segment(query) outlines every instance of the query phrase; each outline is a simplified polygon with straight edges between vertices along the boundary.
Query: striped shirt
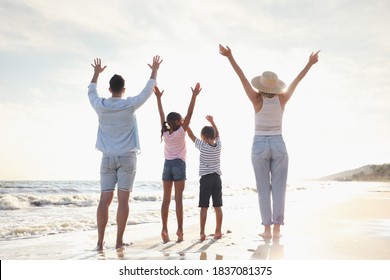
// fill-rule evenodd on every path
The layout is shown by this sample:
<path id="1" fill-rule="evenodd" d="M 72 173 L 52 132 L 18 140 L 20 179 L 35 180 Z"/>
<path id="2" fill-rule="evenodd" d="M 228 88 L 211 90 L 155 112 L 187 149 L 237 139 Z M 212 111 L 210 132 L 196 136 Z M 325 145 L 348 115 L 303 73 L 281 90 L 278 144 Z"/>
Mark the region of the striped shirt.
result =
<path id="1" fill-rule="evenodd" d="M 216 144 L 217 145 L 213 146 L 197 138 L 195 140 L 195 147 L 199 149 L 200 153 L 199 170 L 199 176 L 203 176 L 209 174 L 216 173 L 222 175 L 220 168 L 221 141 L 218 137 L 216 140 Z"/>

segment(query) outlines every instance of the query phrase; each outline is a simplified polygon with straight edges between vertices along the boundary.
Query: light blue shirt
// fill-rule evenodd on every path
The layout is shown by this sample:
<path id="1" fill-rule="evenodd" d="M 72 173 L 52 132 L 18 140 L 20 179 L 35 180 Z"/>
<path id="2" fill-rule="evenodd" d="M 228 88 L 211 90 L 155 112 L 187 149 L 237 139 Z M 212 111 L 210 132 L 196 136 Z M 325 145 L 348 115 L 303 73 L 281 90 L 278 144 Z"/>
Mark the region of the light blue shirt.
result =
<path id="1" fill-rule="evenodd" d="M 98 116 L 99 125 L 97 135 L 96 148 L 106 155 L 122 155 L 131 152 L 140 152 L 140 147 L 137 123 L 135 111 L 143 105 L 153 93 L 153 89 L 156 84 L 156 80 L 152 79 L 149 79 L 145 87 L 137 96 L 129 97 L 125 99 L 119 98 L 102 98 L 98 96 L 96 83 L 91 83 L 88 88 L 88 96 L 91 104 Z"/>

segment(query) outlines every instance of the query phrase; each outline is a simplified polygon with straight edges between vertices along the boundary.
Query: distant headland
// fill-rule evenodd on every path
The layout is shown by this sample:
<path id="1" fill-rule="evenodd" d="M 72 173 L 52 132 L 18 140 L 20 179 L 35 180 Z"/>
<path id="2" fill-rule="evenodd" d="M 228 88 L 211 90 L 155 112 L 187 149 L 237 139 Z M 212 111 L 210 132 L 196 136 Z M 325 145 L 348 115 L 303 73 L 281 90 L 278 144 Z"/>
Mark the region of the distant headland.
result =
<path id="1" fill-rule="evenodd" d="M 367 165 L 356 169 L 345 171 L 331 175 L 326 176 L 320 179 L 320 180 L 343 181 L 381 181 L 385 182 L 390 181 L 390 163 L 378 165 Z"/>

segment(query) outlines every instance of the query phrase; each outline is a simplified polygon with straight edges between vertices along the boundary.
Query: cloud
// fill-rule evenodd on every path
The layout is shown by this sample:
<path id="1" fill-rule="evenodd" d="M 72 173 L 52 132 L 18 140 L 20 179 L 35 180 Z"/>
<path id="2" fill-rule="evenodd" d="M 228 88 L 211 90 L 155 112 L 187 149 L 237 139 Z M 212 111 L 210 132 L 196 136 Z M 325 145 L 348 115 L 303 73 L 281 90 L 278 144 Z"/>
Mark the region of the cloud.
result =
<path id="1" fill-rule="evenodd" d="M 8 23 L 0 28 L 0 35 L 2 39 L 0 45 L 2 51 L 15 52 L 19 52 L 46 51 L 61 51 L 66 50 L 72 52 L 80 49 L 82 46 L 78 40 L 67 40 L 74 36 L 75 32 L 72 28 L 73 24 L 68 25 L 59 19 L 50 19 L 39 7 L 33 6 L 38 2 L 30 1 L 3 1 L 0 16 Z M 54 7 L 54 11 L 59 7 Z"/>
<path id="2" fill-rule="evenodd" d="M 118 44 L 125 39 L 128 44 L 130 38 L 136 42 L 142 36 L 142 32 L 139 32 L 136 25 L 132 22 L 133 16 L 127 16 L 122 12 L 120 6 L 103 4 L 105 2 L 89 1 L 36 1 L 3 1 L 0 14 L 7 24 L 0 27 L 0 35 L 2 39 L 0 45 L 1 50 L 12 52 L 23 52 L 36 51 L 62 53 L 60 52 L 73 53 L 87 52 L 91 49 L 95 49 L 101 47 L 109 47 L 113 42 Z"/>
<path id="3" fill-rule="evenodd" d="M 318 162 L 331 168 L 336 166 L 332 155 L 340 154 L 339 164 L 349 164 L 355 160 L 382 158 L 387 154 L 376 151 L 387 150 L 385 140 L 389 138 L 389 103 L 390 37 L 386 36 L 390 28 L 387 14 L 390 2 L 377 0 L 371 2 L 339 0 L 320 1 L 242 0 L 211 1 L 201 0 L 179 1 L 175 0 L 87 1 L 3 0 L 0 9 L 0 16 L 6 24 L 0 25 L 0 98 L 0 130 L 5 132 L 0 141 L 1 166 L 13 166 L 18 174 L 21 165 L 28 174 L 38 173 L 34 159 L 42 159 L 44 168 L 49 168 L 53 178 L 59 177 L 62 169 L 68 169 L 68 174 L 82 175 L 83 166 L 93 166 L 86 173 L 96 175 L 99 153 L 93 151 L 97 122 L 86 96 L 86 89 L 92 75 L 91 63 L 95 56 L 101 57 L 108 67 L 99 79 L 100 95 L 107 96 L 108 79 L 115 73 L 121 73 L 126 79 L 127 94 L 134 95 L 145 83 L 150 74 L 148 66 L 154 54 L 160 54 L 164 60 L 159 72 L 158 83 L 167 92 L 163 102 L 167 110 L 178 111 L 184 114 L 188 104 L 191 86 L 200 81 L 203 87 L 192 123 L 196 132 L 204 125 L 204 114 L 214 114 L 219 123 L 224 142 L 225 175 L 231 174 L 235 166 L 237 143 L 246 146 L 240 149 L 240 162 L 245 162 L 245 172 L 252 176 L 249 158 L 251 136 L 253 132 L 252 108 L 243 91 L 239 80 L 226 59 L 218 54 L 218 43 L 227 44 L 232 48 L 237 61 L 249 78 L 267 69 L 276 71 L 286 83 L 291 82 L 305 64 L 311 51 L 321 49 L 320 60 L 300 85 L 286 110 L 285 121 L 285 133 L 294 163 L 291 170 L 299 174 L 308 164 L 316 168 Z M 160 152 L 158 116 L 154 100 L 150 100 L 139 113 L 141 138 L 143 149 L 139 164 L 148 164 Z M 82 156 L 80 160 L 73 164 L 72 152 Z M 62 163 L 54 168 L 49 163 L 54 161 Z M 160 168 L 153 170 L 160 177 Z M 48 175 L 40 171 L 42 178 Z"/>

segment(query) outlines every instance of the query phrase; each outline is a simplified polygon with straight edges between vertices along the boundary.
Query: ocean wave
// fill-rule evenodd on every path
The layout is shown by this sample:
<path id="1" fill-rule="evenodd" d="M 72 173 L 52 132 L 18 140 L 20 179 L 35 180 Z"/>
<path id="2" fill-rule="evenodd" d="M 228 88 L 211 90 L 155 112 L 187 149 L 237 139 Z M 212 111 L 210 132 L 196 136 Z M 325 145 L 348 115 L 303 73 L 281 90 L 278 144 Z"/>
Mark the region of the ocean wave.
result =
<path id="1" fill-rule="evenodd" d="M 96 228 L 96 221 L 91 219 L 91 223 L 85 223 L 78 221 L 66 221 L 60 220 L 53 222 L 46 223 L 43 221 L 39 221 L 35 223 L 26 224 L 15 225 L 12 227 L 5 227 L 0 229 L 0 240 L 6 240 L 24 238 L 38 237 L 41 236 L 58 234 L 77 231 L 81 231 L 90 230 Z"/>
<path id="2" fill-rule="evenodd" d="M 14 210 L 28 208 L 30 205 L 29 201 L 23 198 L 17 197 L 19 196 L 6 195 L 0 197 L 0 210 Z"/>
<path id="3" fill-rule="evenodd" d="M 14 195 L 10 194 L 0 196 L 0 210 L 15 210 L 24 209 L 32 207 L 46 207 L 50 206 L 69 207 L 88 207 L 93 206 L 98 204 L 98 198 L 90 196 L 82 195 L 70 195 L 48 196 L 40 196 L 24 194 Z"/>
<path id="4" fill-rule="evenodd" d="M 131 197 L 131 201 L 142 202 L 151 202 L 162 201 L 163 194 L 161 191 L 161 194 L 151 194 L 145 193 L 137 195 L 135 195 Z M 192 193 L 184 193 L 183 195 L 183 199 L 194 199 L 198 197 L 198 194 Z M 172 200 L 174 200 L 174 193 L 171 197 Z"/>
<path id="5" fill-rule="evenodd" d="M 132 197 L 132 200 L 137 201 L 149 201 L 153 202 L 156 201 L 160 201 L 162 200 L 161 196 L 157 195 L 137 195 Z"/>
<path id="6" fill-rule="evenodd" d="M 54 209 L 40 207 L 35 209 L 28 209 L 22 210 L 18 213 L 11 211 L 4 213 L 4 219 L 0 219 L 2 223 L 2 227 L 0 227 L 0 240 L 12 240 L 26 238 L 32 238 L 41 236 L 61 234 L 70 232 L 81 231 L 95 230 L 97 226 L 96 223 L 96 207 L 84 208 L 64 208 L 53 210 Z M 128 226 L 149 223 L 155 223 L 160 222 L 160 210 L 158 206 L 153 209 L 145 209 L 142 207 L 134 207 L 132 210 L 127 223 Z M 110 218 L 106 228 L 116 228 L 115 215 L 116 207 L 111 207 Z"/>

